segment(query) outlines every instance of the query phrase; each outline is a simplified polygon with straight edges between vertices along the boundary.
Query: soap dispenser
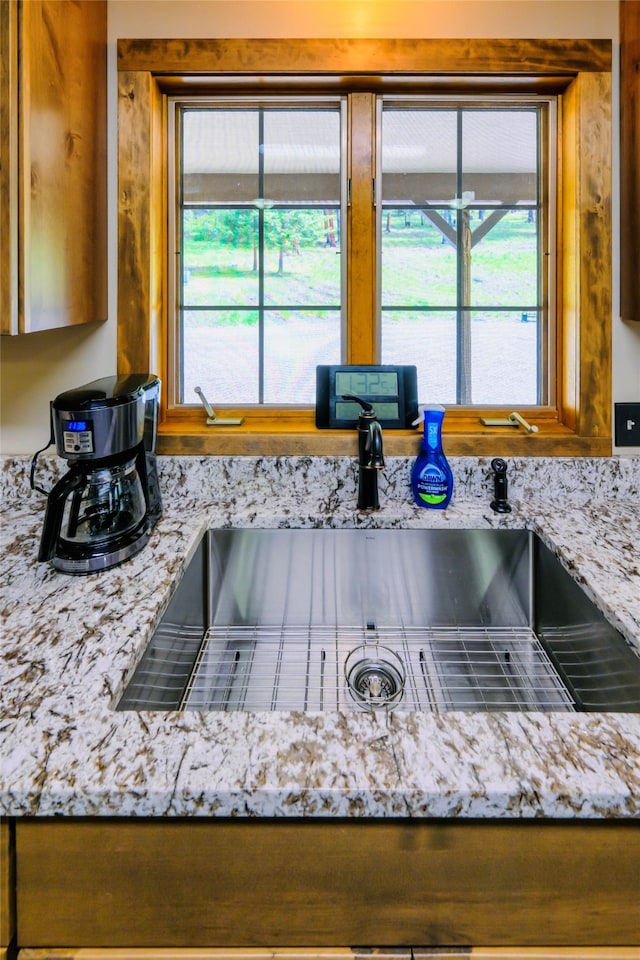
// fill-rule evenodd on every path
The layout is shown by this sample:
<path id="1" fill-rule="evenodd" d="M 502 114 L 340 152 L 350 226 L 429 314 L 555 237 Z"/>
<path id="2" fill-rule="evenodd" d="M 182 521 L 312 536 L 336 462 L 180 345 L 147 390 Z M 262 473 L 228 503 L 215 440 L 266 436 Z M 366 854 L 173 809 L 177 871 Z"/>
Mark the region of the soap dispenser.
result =
<path id="1" fill-rule="evenodd" d="M 445 509 L 450 502 L 453 490 L 453 477 L 451 469 L 443 451 L 442 442 L 442 425 L 446 409 L 442 405 L 420 405 L 419 416 L 413 425 L 424 422 L 424 433 L 420 452 L 412 468 L 411 481 L 414 500 L 419 507 L 435 509 Z"/>

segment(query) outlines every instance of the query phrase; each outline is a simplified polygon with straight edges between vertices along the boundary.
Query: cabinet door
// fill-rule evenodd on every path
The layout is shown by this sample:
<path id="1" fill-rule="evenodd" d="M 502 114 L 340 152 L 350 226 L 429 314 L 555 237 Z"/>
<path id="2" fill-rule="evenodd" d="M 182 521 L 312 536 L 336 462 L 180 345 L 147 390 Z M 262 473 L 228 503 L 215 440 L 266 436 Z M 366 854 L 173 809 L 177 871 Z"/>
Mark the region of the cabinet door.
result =
<path id="1" fill-rule="evenodd" d="M 0 333 L 14 333 L 18 331 L 18 112 L 18 27 L 17 4 L 8 0 L 1 0 L 0 5 L 0 229 Z"/>
<path id="2" fill-rule="evenodd" d="M 13 898 L 12 893 L 14 885 L 12 866 L 12 854 L 9 821 L 5 818 L 0 818 L 0 960 L 4 960 L 7 949 L 15 932 L 15 926 L 13 912 Z"/>
<path id="3" fill-rule="evenodd" d="M 2 250 L 2 278 L 10 281 L 2 303 L 2 333 L 26 333 L 106 319 L 106 3 L 101 0 L 32 0 L 16 4 L 16 0 L 2 0 L 2 60 L 9 56 L 3 71 L 2 109 L 12 132 L 3 161 L 2 226 L 10 247 Z M 12 58 L 17 36 L 18 54 Z"/>
<path id="4" fill-rule="evenodd" d="M 621 105 L 621 208 L 623 212 L 621 220 L 621 315 L 625 321 L 640 321 L 640 288 L 638 281 L 640 270 L 640 0 L 624 0 L 620 5 L 621 61 L 621 85 L 620 89 Z"/>
<path id="5" fill-rule="evenodd" d="M 341 947 L 345 944 L 389 944 L 422 949 L 422 959 L 429 945 L 564 946 L 578 945 L 588 958 L 591 946 L 640 944 L 640 834 L 634 821 L 472 821 L 458 820 L 238 818 L 87 819 L 34 817 L 16 821 L 17 938 L 20 946 L 81 945 L 87 947 L 242 947 L 246 948 Z"/>
<path id="6" fill-rule="evenodd" d="M 21 949 L 17 960 L 640 960 L 640 947 L 557 947 L 523 948 L 515 947 L 499 948 L 467 947 L 401 948 L 388 947 L 236 948 L 79 948 Z M 5 959 L 0 949 L 0 960 Z"/>

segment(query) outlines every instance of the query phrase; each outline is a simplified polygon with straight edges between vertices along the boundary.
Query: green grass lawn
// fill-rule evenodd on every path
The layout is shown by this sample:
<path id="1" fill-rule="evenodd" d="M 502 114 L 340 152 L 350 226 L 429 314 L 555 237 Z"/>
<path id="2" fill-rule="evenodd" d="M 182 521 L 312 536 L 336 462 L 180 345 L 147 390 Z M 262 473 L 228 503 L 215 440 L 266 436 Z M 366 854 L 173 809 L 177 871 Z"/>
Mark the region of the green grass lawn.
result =
<path id="1" fill-rule="evenodd" d="M 391 220 L 391 230 L 382 232 L 382 306 L 455 309 L 457 293 L 457 270 L 455 250 L 433 225 L 413 214 L 409 226 L 404 226 L 404 211 L 399 211 Z M 527 222 L 527 212 L 517 211 L 504 217 L 473 247 L 471 255 L 471 306 L 477 310 L 490 307 L 529 308 L 537 303 L 536 226 Z M 253 247 L 245 244 L 236 246 L 191 239 L 185 237 L 185 269 L 187 280 L 184 287 L 184 308 L 210 306 L 216 309 L 215 322 L 256 324 L 260 294 L 259 278 Z M 339 309 L 341 286 L 340 248 L 327 246 L 316 239 L 295 246 L 288 240 L 281 255 L 281 247 L 272 245 L 265 250 L 263 299 L 266 307 Z M 189 310 L 184 323 L 209 324 L 213 322 L 215 315 Z M 471 222 L 472 229 L 479 227 L 481 221 L 477 218 Z M 219 307 L 228 307 L 221 315 Z"/>

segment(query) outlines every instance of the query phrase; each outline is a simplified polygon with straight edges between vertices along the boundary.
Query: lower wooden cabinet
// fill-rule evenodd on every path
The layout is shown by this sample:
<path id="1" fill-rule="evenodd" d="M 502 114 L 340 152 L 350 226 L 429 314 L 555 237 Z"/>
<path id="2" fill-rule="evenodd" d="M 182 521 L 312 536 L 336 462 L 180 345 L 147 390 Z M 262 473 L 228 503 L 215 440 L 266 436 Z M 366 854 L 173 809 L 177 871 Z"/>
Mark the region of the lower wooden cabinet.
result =
<path id="1" fill-rule="evenodd" d="M 637 960 L 640 956 L 640 947 L 611 947 L 497 948 L 472 947 L 467 949 L 461 948 L 410 949 L 363 948 L 255 949 L 231 948 L 202 950 L 173 948 L 163 950 L 135 949 L 97 949 L 93 948 L 41 950 L 25 949 L 19 952 L 18 960 L 466 960 L 549 960 Z"/>
<path id="2" fill-rule="evenodd" d="M 7 953 L 15 931 L 14 920 L 14 900 L 13 855 L 11 837 L 11 825 L 8 819 L 0 817 L 0 960 L 5 960 Z"/>
<path id="3" fill-rule="evenodd" d="M 35 818 L 16 822 L 17 904 L 17 942 L 21 948 L 101 948 L 103 953 L 76 953 L 86 959 L 129 956 L 105 948 L 147 948 L 131 956 L 154 958 L 164 955 L 150 948 L 225 948 L 221 955 L 206 950 L 183 954 L 200 958 L 219 956 L 255 957 L 274 956 L 273 950 L 312 949 L 309 957 L 340 957 L 355 944 L 412 948 L 414 960 L 429 956 L 429 948 L 453 946 L 457 958 L 476 944 L 492 944 L 492 950 L 468 955 L 485 958 L 590 957 L 585 948 L 605 944 L 637 950 L 620 956 L 640 960 L 640 826 L 633 821 L 528 821 L 498 822 L 382 820 L 87 820 Z M 524 947 L 580 947 L 579 953 L 528 953 Z M 77 956 L 73 950 L 44 956 Z"/>

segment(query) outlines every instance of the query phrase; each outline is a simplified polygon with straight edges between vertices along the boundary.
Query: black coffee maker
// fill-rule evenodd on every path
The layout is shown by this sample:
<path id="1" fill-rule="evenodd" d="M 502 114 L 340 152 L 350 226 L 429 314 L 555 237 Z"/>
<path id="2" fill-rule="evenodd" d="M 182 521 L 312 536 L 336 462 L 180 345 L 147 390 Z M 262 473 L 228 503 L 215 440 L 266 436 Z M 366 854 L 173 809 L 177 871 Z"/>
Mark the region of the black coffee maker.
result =
<path id="1" fill-rule="evenodd" d="M 51 443 L 55 442 L 59 456 L 68 461 L 69 469 L 49 493 L 38 559 L 51 562 L 54 568 L 69 574 L 85 574 L 110 568 L 132 557 L 145 546 L 162 510 L 155 453 L 159 405 L 160 381 L 155 375 L 130 374 L 103 378 L 60 394 L 51 404 Z"/>

